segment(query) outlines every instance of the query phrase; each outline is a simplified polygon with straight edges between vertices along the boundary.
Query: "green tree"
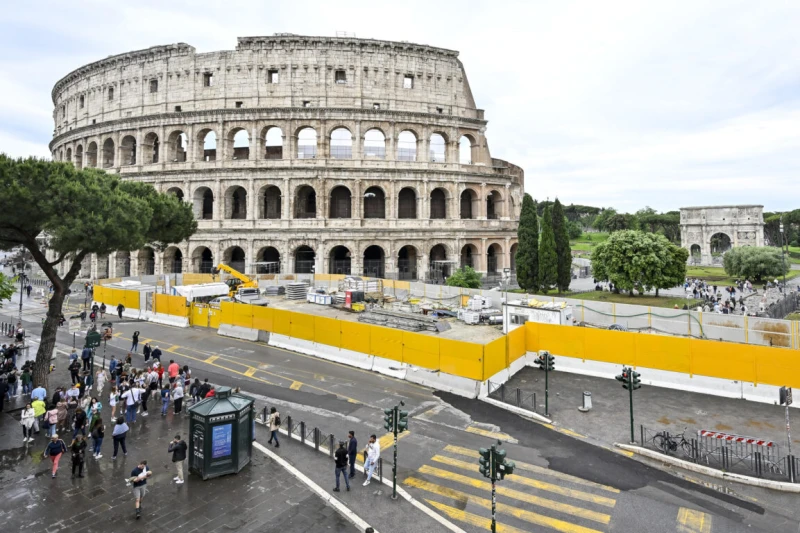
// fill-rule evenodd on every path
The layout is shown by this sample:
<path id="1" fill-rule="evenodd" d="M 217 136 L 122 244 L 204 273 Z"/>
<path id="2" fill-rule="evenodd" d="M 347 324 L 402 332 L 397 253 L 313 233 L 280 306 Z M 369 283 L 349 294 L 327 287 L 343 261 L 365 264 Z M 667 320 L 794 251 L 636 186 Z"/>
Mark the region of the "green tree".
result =
<path id="1" fill-rule="evenodd" d="M 538 271 L 539 267 L 538 254 L 539 225 L 536 205 L 532 198 L 529 194 L 525 194 L 522 203 L 518 228 L 518 246 L 515 259 L 517 282 L 524 291 L 533 292 L 538 290 Z"/>
<path id="2" fill-rule="evenodd" d="M 607 227 L 608 220 L 613 216 L 617 215 L 617 211 L 613 208 L 604 208 L 595 218 L 592 223 L 592 226 L 599 231 L 609 231 Z"/>
<path id="3" fill-rule="evenodd" d="M 158 193 L 150 185 L 125 181 L 96 169 L 77 170 L 72 164 L 32 159 L 13 159 L 0 154 L 0 245 L 0 249 L 9 249 L 20 245 L 27 249 L 53 286 L 34 367 L 34 382 L 47 388 L 49 363 L 56 339 L 57 328 L 67 290 L 78 275 L 83 259 L 90 254 L 104 255 L 117 251 L 133 251 L 149 244 L 159 249 L 184 240 L 193 234 L 197 226 L 190 205 L 169 194 Z M 55 267 L 63 263 L 65 272 L 61 276 Z M 45 256 L 49 249 L 55 258 L 51 261 Z"/>
<path id="4" fill-rule="evenodd" d="M 768 247 L 735 247 L 723 255 L 723 266 L 728 275 L 759 281 L 765 278 L 780 277 L 789 272 L 789 261 L 783 259 L 780 248 Z"/>
<path id="5" fill-rule="evenodd" d="M 556 285 L 560 293 L 568 290 L 570 285 L 572 273 L 572 258 L 567 227 L 567 220 L 563 213 L 563 207 L 557 197 L 551 212 L 557 259 L 557 276 Z"/>
<path id="6" fill-rule="evenodd" d="M 558 257 L 551 210 L 549 206 L 544 209 L 542 219 L 541 236 L 539 246 L 539 286 L 545 293 L 555 286 L 558 280 Z"/>
<path id="7" fill-rule="evenodd" d="M 660 270 L 659 275 L 654 282 L 654 286 L 656 290 L 655 295 L 659 297 L 659 289 L 669 289 L 683 284 L 686 278 L 687 266 L 689 251 L 668 241 L 665 237 L 657 236 L 664 239 L 661 244 L 666 248 L 667 252 L 662 256 L 665 262 L 663 268 Z"/>
<path id="8" fill-rule="evenodd" d="M 571 240 L 579 239 L 583 233 L 583 229 L 580 223 L 575 221 L 569 221 L 568 219 L 567 226 L 568 235 Z"/>
<path id="9" fill-rule="evenodd" d="M 3 301 L 11 299 L 15 291 L 16 287 L 15 281 L 10 278 L 2 273 L 0 273 L 0 308 L 4 307 L 3 306 Z"/>
<path id="10" fill-rule="evenodd" d="M 481 275 L 470 266 L 466 266 L 455 271 L 446 281 L 446 285 L 451 286 L 476 289 L 481 287 Z"/>

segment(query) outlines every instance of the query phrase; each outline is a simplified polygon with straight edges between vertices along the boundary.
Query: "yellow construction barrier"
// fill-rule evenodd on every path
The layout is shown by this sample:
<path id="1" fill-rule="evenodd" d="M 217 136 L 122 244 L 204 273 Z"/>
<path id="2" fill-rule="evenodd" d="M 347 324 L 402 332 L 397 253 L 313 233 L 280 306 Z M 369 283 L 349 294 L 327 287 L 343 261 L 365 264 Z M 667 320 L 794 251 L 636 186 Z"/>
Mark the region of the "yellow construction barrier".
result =
<path id="1" fill-rule="evenodd" d="M 403 331 L 374 325 L 370 327 L 370 354 L 376 356 L 396 361 L 403 361 Z"/>
<path id="2" fill-rule="evenodd" d="M 450 374 L 474 380 L 484 380 L 484 370 L 483 366 L 484 345 L 448 339 L 440 338 L 440 371 L 444 373 Z"/>
<path id="3" fill-rule="evenodd" d="M 403 362 L 412 365 L 432 370 L 438 370 L 440 366 L 440 339 L 429 335 L 425 335 L 418 333 L 403 331 Z"/>
<path id="4" fill-rule="evenodd" d="M 218 280 L 213 279 L 216 278 L 211 274 L 186 273 L 182 275 L 182 285 L 191 285 L 200 284 L 211 283 Z"/>
<path id="5" fill-rule="evenodd" d="M 370 326 L 362 323 L 346 321 L 339 321 L 341 332 L 341 348 L 361 353 L 370 354 Z"/>
<path id="6" fill-rule="evenodd" d="M 487 379 L 501 371 L 507 367 L 506 358 L 506 342 L 507 338 L 504 336 L 493 341 L 483 346 L 483 376 L 482 380 Z"/>

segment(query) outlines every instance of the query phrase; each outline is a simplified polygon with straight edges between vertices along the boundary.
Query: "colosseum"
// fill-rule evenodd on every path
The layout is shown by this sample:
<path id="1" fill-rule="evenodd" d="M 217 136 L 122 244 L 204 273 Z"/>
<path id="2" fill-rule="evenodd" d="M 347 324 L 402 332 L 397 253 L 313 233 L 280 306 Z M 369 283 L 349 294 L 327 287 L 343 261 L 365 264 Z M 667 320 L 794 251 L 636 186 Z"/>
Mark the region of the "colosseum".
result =
<path id="1" fill-rule="evenodd" d="M 471 265 L 489 279 L 514 264 L 517 221 L 523 190 L 523 169 L 489 155 L 484 111 L 476 106 L 465 71 L 456 51 L 405 42 L 279 34 L 267 37 L 240 37 L 235 50 L 201 53 L 183 42 L 117 55 L 78 68 L 56 83 L 52 92 L 55 128 L 50 148 L 54 159 L 119 174 L 122 178 L 148 182 L 193 204 L 199 231 L 188 241 L 159 252 L 151 248 L 90 258 L 82 274 L 94 278 L 208 271 L 220 261 L 246 273 L 328 273 L 439 281 L 461 265 Z"/>

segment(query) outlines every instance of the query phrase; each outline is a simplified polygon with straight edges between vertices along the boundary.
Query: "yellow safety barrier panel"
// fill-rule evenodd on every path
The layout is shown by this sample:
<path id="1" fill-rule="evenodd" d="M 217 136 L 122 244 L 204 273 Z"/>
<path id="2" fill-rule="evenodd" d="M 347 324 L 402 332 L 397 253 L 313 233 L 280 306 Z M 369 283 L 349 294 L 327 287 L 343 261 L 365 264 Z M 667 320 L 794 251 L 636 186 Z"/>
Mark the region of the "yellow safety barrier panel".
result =
<path id="1" fill-rule="evenodd" d="M 168 314 L 169 308 L 168 295 L 164 294 L 160 294 L 156 293 L 153 298 L 153 312 L 163 314 Z"/>
<path id="2" fill-rule="evenodd" d="M 370 354 L 392 360 L 401 362 L 403 359 L 403 332 L 400 330 L 372 325 L 370 328 Z"/>
<path id="3" fill-rule="evenodd" d="M 571 327 L 567 332 L 563 329 L 570 326 L 563 326 L 542 323 L 538 324 L 539 332 L 539 340 L 540 350 L 547 350 L 551 353 L 569 357 L 584 358 L 584 338 L 587 328 L 575 327 Z"/>
<path id="4" fill-rule="evenodd" d="M 533 322 L 527 322 L 524 327 L 526 331 L 525 335 L 526 341 L 526 350 L 529 352 L 538 352 L 540 343 L 539 342 L 539 323 Z"/>
<path id="5" fill-rule="evenodd" d="M 341 348 L 361 353 L 370 354 L 370 326 L 362 323 L 345 321 L 339 321 L 341 329 Z"/>
<path id="6" fill-rule="evenodd" d="M 403 362 L 412 365 L 433 370 L 439 370 L 440 364 L 439 351 L 440 353 L 440 338 L 413 332 L 403 331 Z"/>
<path id="7" fill-rule="evenodd" d="M 581 358 L 616 364 L 636 365 L 635 356 L 636 352 L 635 337 L 625 332 L 588 328 L 580 328 L 574 327 L 568 330 L 556 330 L 557 335 L 559 331 L 562 336 L 572 336 L 572 329 L 578 329 L 583 330 L 584 343 Z M 552 354 L 560 354 L 560 352 L 550 350 L 547 345 L 543 344 L 541 349 L 551 351 Z M 553 326 L 558 329 L 563 326 Z"/>
<path id="8" fill-rule="evenodd" d="M 481 381 L 484 379 L 483 372 L 483 345 L 461 341 L 440 338 L 440 371 L 446 373 L 471 379 Z"/>
<path id="9" fill-rule="evenodd" d="M 209 308 L 206 306 L 192 304 L 190 311 L 189 317 L 191 326 L 208 327 L 208 312 Z"/>
<path id="10" fill-rule="evenodd" d="M 249 305 L 248 304 L 234 303 L 233 306 L 233 320 L 232 325 L 250 329 L 253 327 L 253 310 L 255 306 Z"/>
<path id="11" fill-rule="evenodd" d="M 295 312 L 291 312 L 290 317 L 290 337 L 311 341 L 314 341 L 314 316 Z"/>
<path id="12" fill-rule="evenodd" d="M 341 334 L 340 323 L 337 319 L 319 316 L 314 316 L 314 341 L 318 343 L 323 344 L 337 348 L 341 348 Z"/>
<path id="13" fill-rule="evenodd" d="M 234 302 L 221 302 L 219 310 L 219 319 L 220 323 L 227 324 L 233 324 L 234 318 Z"/>
<path id="14" fill-rule="evenodd" d="M 514 361 L 526 354 L 526 327 L 518 327 L 510 332 L 508 335 L 509 342 L 508 359 L 509 366 Z"/>
<path id="15" fill-rule="evenodd" d="M 484 365 L 483 374 L 483 379 L 487 379 L 499 372 L 507 367 L 506 362 L 506 337 L 504 336 L 493 341 L 483 346 L 484 357 L 483 358 Z"/>
<path id="16" fill-rule="evenodd" d="M 654 335 L 634 334 L 635 342 L 636 365 L 670 371 L 692 374 L 692 365 L 690 347 L 692 340 L 687 338 L 673 337 Z"/>
<path id="17" fill-rule="evenodd" d="M 213 329 L 217 329 L 220 327 L 221 317 L 221 310 L 213 308 L 208 308 L 208 327 Z"/>
<path id="18" fill-rule="evenodd" d="M 290 336 L 291 332 L 291 312 L 286 310 L 274 309 L 273 312 L 273 332 L 281 335 Z"/>
<path id="19" fill-rule="evenodd" d="M 182 275 L 182 285 L 191 285 L 200 284 L 211 283 L 215 281 L 214 277 L 210 274 L 186 273 Z"/>
<path id="20" fill-rule="evenodd" d="M 274 313 L 272 308 L 259 306 L 255 306 L 253 310 L 252 325 L 253 328 L 258 330 L 270 332 L 274 331 Z"/>

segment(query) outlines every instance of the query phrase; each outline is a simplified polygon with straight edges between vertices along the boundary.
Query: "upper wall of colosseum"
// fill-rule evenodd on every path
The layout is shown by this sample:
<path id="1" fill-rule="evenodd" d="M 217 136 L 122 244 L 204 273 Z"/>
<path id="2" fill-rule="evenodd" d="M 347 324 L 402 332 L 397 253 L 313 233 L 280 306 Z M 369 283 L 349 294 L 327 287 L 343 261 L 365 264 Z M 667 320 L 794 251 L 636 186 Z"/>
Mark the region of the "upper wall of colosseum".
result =
<path id="1" fill-rule="evenodd" d="M 301 107 L 358 108 L 442 114 L 483 120 L 483 111 L 476 108 L 463 67 L 455 51 L 411 43 L 349 38 L 282 36 L 241 37 L 235 50 L 201 53 L 185 43 L 155 47 L 113 56 L 78 68 L 57 82 L 53 90 L 55 135 L 70 129 L 122 118 L 167 113 L 232 108 L 296 108 Z"/>

